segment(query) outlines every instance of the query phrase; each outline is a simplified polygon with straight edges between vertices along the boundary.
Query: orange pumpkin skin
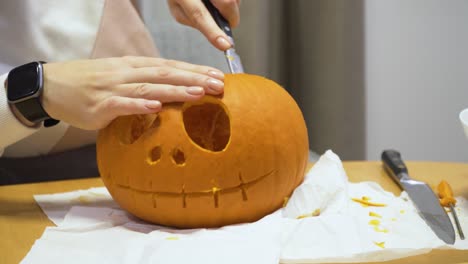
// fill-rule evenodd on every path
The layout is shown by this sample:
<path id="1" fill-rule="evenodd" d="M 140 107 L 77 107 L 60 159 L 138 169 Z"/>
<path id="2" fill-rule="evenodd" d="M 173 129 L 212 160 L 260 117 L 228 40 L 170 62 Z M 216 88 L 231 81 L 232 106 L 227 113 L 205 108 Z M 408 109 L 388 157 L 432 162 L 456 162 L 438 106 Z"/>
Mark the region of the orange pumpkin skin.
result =
<path id="1" fill-rule="evenodd" d="M 276 83 L 259 76 L 244 74 L 226 74 L 225 79 L 225 90 L 222 96 L 206 96 L 195 102 L 165 104 L 160 114 L 127 116 L 117 118 L 107 127 L 99 132 L 97 143 L 97 160 L 101 178 L 114 199 L 121 207 L 140 218 L 153 223 L 181 228 L 216 227 L 231 224 L 255 221 L 280 208 L 293 191 L 303 181 L 308 155 L 308 140 L 307 131 L 301 111 L 290 95 Z"/>

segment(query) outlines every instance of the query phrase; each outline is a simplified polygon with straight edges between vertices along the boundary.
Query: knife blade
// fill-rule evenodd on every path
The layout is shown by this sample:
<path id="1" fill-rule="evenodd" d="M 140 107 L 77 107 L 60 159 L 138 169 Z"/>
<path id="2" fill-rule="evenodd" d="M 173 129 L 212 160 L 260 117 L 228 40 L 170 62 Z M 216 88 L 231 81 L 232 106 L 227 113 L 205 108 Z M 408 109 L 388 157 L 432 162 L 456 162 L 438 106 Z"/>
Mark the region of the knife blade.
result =
<path id="1" fill-rule="evenodd" d="M 232 31 L 230 26 L 228 22 L 220 13 L 216 7 L 212 4 L 210 0 L 203 0 L 203 2 L 217 24 L 227 35 L 232 46 L 227 50 L 224 53 L 231 73 L 243 73 L 244 71 L 242 63 L 240 58 L 235 49 L 234 41 Z"/>
<path id="2" fill-rule="evenodd" d="M 454 244 L 455 240 L 455 232 L 449 217 L 446 212 L 441 206 L 437 197 L 432 190 L 426 183 L 419 181 L 410 178 L 407 167 L 403 161 L 399 152 L 395 150 L 384 150 L 382 153 L 381 158 L 385 168 L 392 177 L 394 181 L 398 183 L 400 187 L 406 191 L 416 207 L 419 214 L 439 238 L 447 244 Z"/>

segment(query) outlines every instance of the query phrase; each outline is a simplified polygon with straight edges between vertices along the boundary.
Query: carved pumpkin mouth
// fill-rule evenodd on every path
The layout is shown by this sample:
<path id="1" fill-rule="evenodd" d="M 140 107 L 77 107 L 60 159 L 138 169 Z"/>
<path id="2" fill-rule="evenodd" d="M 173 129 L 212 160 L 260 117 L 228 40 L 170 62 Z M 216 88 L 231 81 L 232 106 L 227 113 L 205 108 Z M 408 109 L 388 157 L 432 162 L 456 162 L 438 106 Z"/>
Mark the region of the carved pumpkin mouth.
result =
<path id="1" fill-rule="evenodd" d="M 247 182 L 243 180 L 241 173 L 240 172 L 238 177 L 240 182 L 237 186 L 223 187 L 221 188 L 214 186 L 210 189 L 205 190 L 197 191 L 186 192 L 183 185 L 180 192 L 153 191 L 137 189 L 124 184 L 116 183 L 112 184 L 117 187 L 117 188 L 135 192 L 146 195 L 151 195 L 153 202 L 153 207 L 157 209 L 157 200 L 164 197 L 179 197 L 181 200 L 181 204 L 183 208 L 188 207 L 187 200 L 188 198 L 192 198 L 204 196 L 213 196 L 213 205 L 216 209 L 219 205 L 219 196 L 224 194 L 236 192 L 240 191 L 242 200 L 247 201 L 248 200 L 247 189 L 257 184 L 275 172 L 275 170 L 273 170 L 257 178 Z M 108 179 L 112 180 L 109 174 Z"/>

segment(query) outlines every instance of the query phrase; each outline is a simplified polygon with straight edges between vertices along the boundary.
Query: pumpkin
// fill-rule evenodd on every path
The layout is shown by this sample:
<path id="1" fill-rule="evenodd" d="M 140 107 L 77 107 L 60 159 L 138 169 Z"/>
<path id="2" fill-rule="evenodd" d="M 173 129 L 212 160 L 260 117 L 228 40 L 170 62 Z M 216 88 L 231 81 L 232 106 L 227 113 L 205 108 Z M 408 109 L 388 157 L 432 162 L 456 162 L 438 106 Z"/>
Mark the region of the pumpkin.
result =
<path id="1" fill-rule="evenodd" d="M 280 208 L 294 190 L 303 181 L 308 155 L 308 136 L 302 113 L 293 99 L 284 89 L 274 82 L 259 76 L 244 74 L 226 74 L 225 79 L 225 90 L 222 96 L 206 96 L 195 102 L 165 104 L 159 114 L 123 116 L 116 119 L 99 132 L 97 142 L 97 163 L 102 180 L 116 202 L 123 208 L 141 219 L 157 224 L 181 228 L 216 227 L 231 224 L 254 221 Z"/>

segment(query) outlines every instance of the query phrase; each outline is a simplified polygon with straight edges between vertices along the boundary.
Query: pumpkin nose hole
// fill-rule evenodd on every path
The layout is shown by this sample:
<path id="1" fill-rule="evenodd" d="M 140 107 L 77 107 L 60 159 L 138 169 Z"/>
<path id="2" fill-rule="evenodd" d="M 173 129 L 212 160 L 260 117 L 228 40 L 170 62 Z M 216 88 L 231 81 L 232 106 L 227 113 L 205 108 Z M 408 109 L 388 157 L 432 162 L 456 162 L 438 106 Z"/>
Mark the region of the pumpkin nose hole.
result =
<path id="1" fill-rule="evenodd" d="M 212 103 L 205 103 L 203 104 L 193 105 L 186 108 L 183 112 L 183 120 L 186 132 L 193 142 L 204 149 L 217 152 L 218 151 L 222 151 L 228 144 L 230 137 L 230 123 L 229 116 L 221 105 Z"/>
<path id="2" fill-rule="evenodd" d="M 155 163 L 159 161 L 161 157 L 161 148 L 160 146 L 156 146 L 151 150 L 149 155 L 149 159 L 151 163 Z"/>
<path id="3" fill-rule="evenodd" d="M 176 148 L 172 152 L 172 158 L 175 164 L 181 166 L 185 165 L 185 154 L 181 150 Z"/>

